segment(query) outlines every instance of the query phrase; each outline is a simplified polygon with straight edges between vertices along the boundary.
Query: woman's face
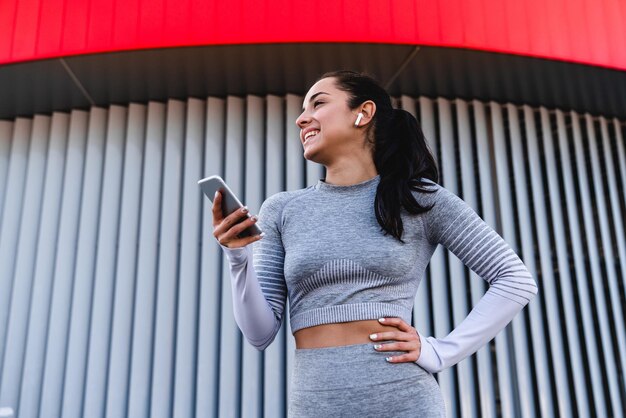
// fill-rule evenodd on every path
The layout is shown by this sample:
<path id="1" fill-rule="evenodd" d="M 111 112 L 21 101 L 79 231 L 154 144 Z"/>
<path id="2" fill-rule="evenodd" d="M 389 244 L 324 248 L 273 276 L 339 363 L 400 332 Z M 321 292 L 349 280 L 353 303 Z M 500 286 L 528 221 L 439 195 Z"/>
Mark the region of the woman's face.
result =
<path id="1" fill-rule="evenodd" d="M 357 147 L 362 147 L 364 134 L 361 129 L 357 129 L 354 124 L 358 115 L 358 110 L 349 110 L 347 103 L 349 97 L 347 93 L 339 89 L 335 85 L 334 78 L 324 78 L 313 85 L 306 94 L 303 104 L 303 111 L 295 122 L 300 128 L 300 139 L 303 146 L 304 156 L 307 160 L 313 161 L 327 166 L 342 156 L 347 155 L 355 151 Z"/>

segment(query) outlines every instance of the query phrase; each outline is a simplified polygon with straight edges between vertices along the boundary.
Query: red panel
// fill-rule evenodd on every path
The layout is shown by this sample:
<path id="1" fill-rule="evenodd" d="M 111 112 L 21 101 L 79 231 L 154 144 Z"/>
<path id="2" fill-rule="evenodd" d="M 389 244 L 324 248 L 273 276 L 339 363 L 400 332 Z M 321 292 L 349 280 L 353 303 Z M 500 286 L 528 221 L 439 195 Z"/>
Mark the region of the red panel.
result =
<path id="1" fill-rule="evenodd" d="M 525 32 L 529 34 L 529 49 L 542 56 L 551 56 L 551 37 L 547 25 L 546 18 L 545 1 L 536 1 L 532 9 L 526 7 L 526 20 L 528 25 L 525 29 Z M 525 7 L 530 4 L 526 2 L 521 2 Z"/>
<path id="2" fill-rule="evenodd" d="M 495 50 L 504 51 L 510 51 L 517 50 L 512 47 L 513 41 L 512 31 L 507 24 L 508 17 L 507 4 L 506 2 L 495 2 L 488 0 L 484 0 L 484 7 L 486 40 L 482 45 L 491 43 L 494 47 Z"/>
<path id="3" fill-rule="evenodd" d="M 481 45 L 485 45 L 487 38 L 485 34 L 486 21 L 485 23 L 486 15 L 484 8 L 483 0 L 466 0 L 461 2 L 460 8 L 461 12 L 461 18 L 464 23 L 464 33 L 463 31 L 464 44 L 468 47 L 480 47 Z"/>
<path id="4" fill-rule="evenodd" d="M 620 0 L 351 0 L 323 1 L 319 0 L 0 0 L 0 64 L 79 54 L 161 47 L 289 42 L 359 42 L 462 47 L 579 62 L 626 70 L 626 31 L 623 23 L 626 19 L 626 5 Z"/>
<path id="5" fill-rule="evenodd" d="M 417 22 L 416 22 L 418 34 L 417 39 L 421 40 L 421 43 L 428 44 L 435 44 L 442 39 L 442 35 L 440 26 L 439 9 L 439 2 L 430 0 L 416 0 L 417 8 Z"/>
<path id="6" fill-rule="evenodd" d="M 37 35 L 35 54 L 49 55 L 53 54 L 59 50 L 61 46 L 61 37 L 63 25 L 63 18 L 65 2 L 54 0 L 40 0 L 40 16 L 45 16 L 45 20 L 39 19 L 39 25 L 46 25 L 46 30 L 39 30 L 34 33 Z"/>
<path id="7" fill-rule="evenodd" d="M 113 17 L 114 28 L 112 32 L 112 43 L 123 49 L 129 49 L 135 46 L 140 48 L 145 46 L 143 42 L 146 38 L 139 36 L 139 6 L 140 0 L 114 0 Z M 176 35 L 173 32 L 171 36 Z"/>
<path id="8" fill-rule="evenodd" d="M 79 52 L 84 51 L 87 45 L 87 29 L 90 24 L 90 12 L 91 0 L 65 0 L 63 27 L 64 28 L 61 41 L 61 49 L 69 52 L 74 51 Z"/>
<path id="9" fill-rule="evenodd" d="M 110 50 L 114 50 L 112 40 L 114 13 L 113 15 L 114 4 L 113 0 L 106 1 L 98 0 L 90 0 L 91 4 L 89 18 L 89 25 L 87 28 L 87 37 L 86 52 L 98 52 Z"/>
<path id="10" fill-rule="evenodd" d="M 503 23 L 506 25 L 498 32 L 501 37 L 505 32 L 508 36 L 508 43 L 505 47 L 511 51 L 531 51 L 530 46 L 531 42 L 530 39 L 532 35 L 530 32 L 526 8 L 526 3 L 522 1 L 514 1 L 510 2 L 502 2 L 504 9 L 504 18 Z"/>
<path id="11" fill-rule="evenodd" d="M 403 43 L 409 43 L 417 37 L 417 33 L 415 23 L 416 19 L 415 12 L 415 3 L 408 4 L 406 9 L 402 9 L 393 7 L 391 9 L 391 19 L 393 23 L 393 28 L 394 32 L 393 34 L 394 38 Z"/>
<path id="12" fill-rule="evenodd" d="M 563 10 L 566 21 L 569 22 L 569 29 L 571 34 L 572 46 L 571 57 L 575 60 L 581 60 L 582 57 L 587 57 L 591 58 L 591 49 L 589 42 L 588 26 L 585 18 L 586 10 L 586 0 L 572 0 L 572 6 L 568 7 Z"/>
<path id="13" fill-rule="evenodd" d="M 591 49 L 591 54 L 590 58 L 595 61 L 605 62 L 609 60 L 609 55 L 607 45 L 609 41 L 607 35 L 605 21 L 603 17 L 603 9 L 597 7 L 597 0 L 585 0 L 587 13 L 585 17 L 588 29 L 588 33 Z"/>
<path id="14" fill-rule="evenodd" d="M 44 23 L 38 28 L 40 0 L 21 0 L 17 5 L 13 30 L 13 43 L 12 52 L 13 56 L 24 59 L 28 57 L 36 58 L 38 55 L 36 52 L 36 44 L 39 30 L 45 31 L 52 30 L 52 25 L 49 23 Z"/>
<path id="15" fill-rule="evenodd" d="M 570 33 L 570 29 L 568 20 L 563 18 L 561 14 L 566 8 L 570 7 L 574 0 L 553 0 L 545 2 L 546 14 L 546 23 L 550 31 L 551 53 L 557 56 L 568 56 L 571 54 Z"/>
<path id="16" fill-rule="evenodd" d="M 389 7 L 391 2 L 380 1 L 376 0 L 368 0 L 362 3 L 363 5 L 367 5 L 368 16 L 366 17 L 369 29 L 366 35 L 373 36 L 378 36 L 382 38 L 386 38 L 390 37 L 391 30 L 390 13 Z"/>
<path id="17" fill-rule="evenodd" d="M 610 49 L 610 62 L 626 62 L 626 42 L 615 42 L 615 40 L 626 40 L 626 30 L 625 26 L 626 18 L 626 3 L 622 2 L 619 0 L 611 0 L 607 2 L 606 13 L 607 23 L 606 27 L 609 40 L 613 40 L 609 43 Z"/>
<path id="18" fill-rule="evenodd" d="M 17 1 L 0 1 L 0 29 L 0 41 L 0 62 L 11 62 L 10 57 L 12 57 L 13 36 L 13 32 L 15 25 L 15 16 L 17 8 Z"/>
<path id="19" fill-rule="evenodd" d="M 369 28 L 369 14 L 367 8 L 363 7 L 355 7 L 354 2 L 349 0 L 341 0 L 344 18 L 347 26 L 348 24 L 353 29 L 353 33 L 349 35 L 349 41 L 356 41 L 358 38 L 357 33 L 370 33 Z"/>
<path id="20" fill-rule="evenodd" d="M 456 46 L 460 46 L 464 45 L 464 38 L 463 34 L 464 30 L 464 22 L 462 12 L 461 0 L 439 0 L 439 9 L 446 12 L 438 14 L 441 27 L 441 31 L 445 36 L 445 40 L 448 45 Z"/>
<path id="21" fill-rule="evenodd" d="M 146 2 L 144 1 L 141 6 L 142 12 L 139 17 L 139 27 L 142 28 L 142 36 L 153 41 L 155 45 L 160 45 L 165 41 L 164 36 L 165 32 L 164 28 L 165 24 L 165 14 L 168 7 L 166 0 L 154 0 Z"/>

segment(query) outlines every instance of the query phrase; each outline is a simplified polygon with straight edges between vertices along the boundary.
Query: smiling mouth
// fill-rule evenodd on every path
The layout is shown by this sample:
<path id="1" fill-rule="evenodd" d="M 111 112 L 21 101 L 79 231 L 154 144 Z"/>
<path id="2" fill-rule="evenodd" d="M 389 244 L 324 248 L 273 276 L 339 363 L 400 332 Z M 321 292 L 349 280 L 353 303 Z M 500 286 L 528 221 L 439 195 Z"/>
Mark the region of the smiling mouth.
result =
<path id="1" fill-rule="evenodd" d="M 319 133 L 319 131 L 311 131 L 309 134 L 308 132 L 304 140 L 303 144 L 306 144 L 311 138 L 316 137 Z"/>

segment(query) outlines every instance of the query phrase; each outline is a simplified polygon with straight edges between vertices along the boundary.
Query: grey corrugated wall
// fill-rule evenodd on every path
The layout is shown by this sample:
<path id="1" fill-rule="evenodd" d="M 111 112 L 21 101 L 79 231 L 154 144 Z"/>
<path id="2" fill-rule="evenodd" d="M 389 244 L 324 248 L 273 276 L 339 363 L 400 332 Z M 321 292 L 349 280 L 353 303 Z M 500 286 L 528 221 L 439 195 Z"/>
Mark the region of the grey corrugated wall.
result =
<path id="1" fill-rule="evenodd" d="M 276 96 L 177 101 L 99 108 L 0 122 L 0 408 L 11 408 L 18 417 L 238 417 L 285 417 L 294 345 L 287 320 L 273 344 L 262 354 L 245 342 L 234 322 L 227 264 L 213 237 L 209 202 L 201 194 L 196 180 L 212 174 L 220 174 L 256 214 L 264 198 L 280 191 L 307 187 L 324 175 L 321 166 L 304 161 L 295 123 L 303 97 Z M 469 359 L 437 375 L 451 417 L 582 417 L 623 416 L 626 403 L 626 330 L 624 326 L 626 257 L 626 179 L 625 122 L 541 108 L 472 101 L 401 97 L 395 103 L 419 117 L 429 143 L 439 159 L 443 185 L 464 199 L 511 244 L 538 280 L 540 294 L 494 341 Z M 425 333 L 442 337 L 460 322 L 485 291 L 485 283 L 445 249 L 439 246 L 427 270 L 428 277 L 417 294 L 414 315 L 415 325 Z"/>

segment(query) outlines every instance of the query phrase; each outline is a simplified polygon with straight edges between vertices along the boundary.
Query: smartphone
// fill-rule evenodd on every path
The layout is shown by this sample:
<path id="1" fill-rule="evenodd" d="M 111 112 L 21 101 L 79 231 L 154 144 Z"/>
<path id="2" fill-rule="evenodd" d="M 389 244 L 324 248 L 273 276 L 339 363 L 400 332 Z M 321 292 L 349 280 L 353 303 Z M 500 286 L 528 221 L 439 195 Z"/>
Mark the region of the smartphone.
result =
<path id="1" fill-rule="evenodd" d="M 222 198 L 222 211 L 224 218 L 244 206 L 220 176 L 215 175 L 197 181 L 201 188 L 201 189 L 212 203 L 216 192 L 216 191 L 220 191 Z M 237 235 L 240 238 L 262 234 L 261 229 L 255 224 L 254 224 Z M 249 212 L 243 217 L 236 223 L 242 222 L 251 216 Z"/>

